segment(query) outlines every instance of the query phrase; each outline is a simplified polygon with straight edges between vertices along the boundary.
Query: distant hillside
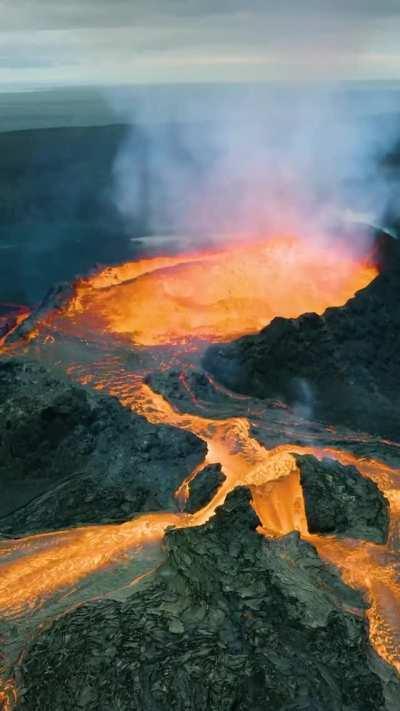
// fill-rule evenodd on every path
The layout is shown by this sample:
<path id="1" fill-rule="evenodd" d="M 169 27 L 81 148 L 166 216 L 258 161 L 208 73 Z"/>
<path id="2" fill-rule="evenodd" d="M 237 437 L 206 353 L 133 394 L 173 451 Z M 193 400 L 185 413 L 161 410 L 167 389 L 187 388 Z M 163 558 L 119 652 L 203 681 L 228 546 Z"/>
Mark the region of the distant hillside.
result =
<path id="1" fill-rule="evenodd" d="M 22 91 L 18 92 L 0 92 L 0 132 L 7 131 L 54 127 L 108 125 L 119 121 L 110 104 L 106 101 L 104 93 L 93 88 L 83 88 L 74 88 Z"/>
<path id="2" fill-rule="evenodd" d="M 97 262 L 107 263 L 128 258 L 132 253 L 128 237 L 146 232 L 145 220 L 140 224 L 125 225 L 114 204 L 113 195 L 113 166 L 116 154 L 129 128 L 121 125 L 81 128 L 57 128 L 0 133 L 0 301 L 22 301 L 31 303 L 41 298 L 54 281 L 72 278 L 75 274 L 87 271 Z M 138 132 L 138 160 L 142 160 L 140 136 Z"/>

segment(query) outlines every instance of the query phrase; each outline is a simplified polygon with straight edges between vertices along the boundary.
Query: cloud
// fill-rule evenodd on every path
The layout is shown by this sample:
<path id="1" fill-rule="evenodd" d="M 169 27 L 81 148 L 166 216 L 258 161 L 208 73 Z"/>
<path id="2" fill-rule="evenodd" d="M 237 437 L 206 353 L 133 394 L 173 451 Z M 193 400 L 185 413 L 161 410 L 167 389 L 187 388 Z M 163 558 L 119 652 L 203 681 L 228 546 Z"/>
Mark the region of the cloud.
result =
<path id="1" fill-rule="evenodd" d="M 24 82 L 23 65 L 29 63 L 33 73 L 36 66 L 38 81 L 58 83 L 81 83 L 118 82 L 151 83 L 189 81 L 252 81 L 276 79 L 400 78 L 400 53 L 398 47 L 400 32 L 400 8 L 398 0 L 383 0 L 379 3 L 366 0 L 308 0 L 294 4 L 292 0 L 271 1 L 255 0 L 250 4 L 244 0 L 115 0 L 65 0 L 56 2 L 48 0 L 0 0 L 2 23 L 0 33 L 0 80 Z M 19 56 L 28 58 L 21 66 Z"/>
<path id="2" fill-rule="evenodd" d="M 131 24 L 160 17 L 178 18 L 209 17 L 220 15 L 231 16 L 237 13 L 247 13 L 257 17 L 283 17 L 295 21 L 300 18 L 318 17 L 322 20 L 327 17 L 345 17 L 356 16 L 362 21 L 400 14 L 398 0 L 369 0 L 300 0 L 295 4 L 290 0 L 253 0 L 250 5 L 247 0 L 114 0 L 65 0 L 55 2 L 51 0 L 1 0 L 0 5 L 3 30 L 44 29 L 65 29 L 81 27 L 105 27 Z"/>

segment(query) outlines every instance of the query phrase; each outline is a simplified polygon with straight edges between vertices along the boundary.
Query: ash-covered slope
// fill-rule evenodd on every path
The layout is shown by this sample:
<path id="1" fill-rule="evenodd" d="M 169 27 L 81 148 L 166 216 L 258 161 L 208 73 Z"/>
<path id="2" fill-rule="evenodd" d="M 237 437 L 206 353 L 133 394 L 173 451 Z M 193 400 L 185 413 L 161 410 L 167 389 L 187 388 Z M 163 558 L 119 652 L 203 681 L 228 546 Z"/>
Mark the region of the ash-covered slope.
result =
<path id="1" fill-rule="evenodd" d="M 396 708 L 388 699 L 400 693 L 396 674 L 374 655 L 369 645 L 361 597 L 342 583 L 337 573 L 320 560 L 314 548 L 293 533 L 280 539 L 265 539 L 254 530 L 259 522 L 249 503 L 249 490 L 237 488 L 205 526 L 167 532 L 166 543 L 167 561 L 125 602 L 107 601 L 85 604 L 58 619 L 34 640 L 23 659 L 20 675 L 18 711 L 64 711 L 83 708 L 87 711 L 114 709 L 130 711 L 264 711 L 271 708 L 275 711 L 381 711 Z"/>
<path id="2" fill-rule="evenodd" d="M 142 417 L 124 408 L 113 398 L 74 384 L 58 373 L 33 362 L 18 359 L 0 360 L 0 481 L 3 492 L 1 505 L 0 532 L 9 535 L 23 535 L 29 532 L 59 529 L 77 524 L 119 521 L 131 518 L 135 513 L 153 510 L 176 509 L 175 490 L 183 480 L 205 457 L 206 445 L 194 435 L 167 425 L 151 425 Z"/>
<path id="3" fill-rule="evenodd" d="M 327 309 L 321 317 L 311 312 L 296 319 L 276 318 L 258 334 L 242 338 L 229 344 L 209 347 L 204 359 L 204 366 L 225 385 L 237 391 L 258 397 L 279 397 L 292 405 L 299 404 L 312 416 L 329 422 L 342 424 L 395 439 L 400 437 L 400 243 L 381 232 L 377 238 L 377 252 L 381 274 L 368 286 L 359 292 L 342 307 Z"/>

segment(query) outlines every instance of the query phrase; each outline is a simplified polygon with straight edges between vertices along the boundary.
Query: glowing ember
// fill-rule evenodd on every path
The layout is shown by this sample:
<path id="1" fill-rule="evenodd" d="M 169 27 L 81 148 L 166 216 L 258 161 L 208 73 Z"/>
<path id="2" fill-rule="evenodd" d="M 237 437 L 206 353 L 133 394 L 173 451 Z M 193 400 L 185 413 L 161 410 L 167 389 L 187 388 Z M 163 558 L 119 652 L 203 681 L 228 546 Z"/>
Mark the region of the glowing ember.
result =
<path id="1" fill-rule="evenodd" d="M 228 249 L 187 256 L 165 257 L 139 261 L 107 269 L 91 278 L 78 282 L 75 296 L 67 306 L 64 315 L 71 321 L 70 325 L 83 334 L 93 328 L 127 336 L 137 344 L 150 345 L 173 343 L 195 337 L 212 341 L 225 340 L 261 329 L 276 316 L 295 317 L 307 311 L 323 312 L 327 307 L 343 304 L 358 290 L 366 286 L 377 274 L 375 266 L 357 262 L 343 247 L 320 245 L 289 237 L 277 237 L 266 241 L 241 244 Z"/>

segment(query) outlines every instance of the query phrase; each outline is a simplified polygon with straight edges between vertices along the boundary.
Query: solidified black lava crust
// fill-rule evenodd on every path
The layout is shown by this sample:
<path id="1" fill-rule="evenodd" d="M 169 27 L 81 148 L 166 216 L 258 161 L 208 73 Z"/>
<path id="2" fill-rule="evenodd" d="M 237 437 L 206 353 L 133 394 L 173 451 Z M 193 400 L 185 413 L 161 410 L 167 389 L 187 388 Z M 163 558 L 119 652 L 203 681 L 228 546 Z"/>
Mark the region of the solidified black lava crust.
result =
<path id="1" fill-rule="evenodd" d="M 400 439 L 400 242 L 380 232 L 376 239 L 380 274 L 372 283 L 359 292 L 342 307 L 328 308 L 322 316 L 312 313 L 305 314 L 296 319 L 276 318 L 258 334 L 241 338 L 228 344 L 209 347 L 204 358 L 204 365 L 220 382 L 236 391 L 261 398 L 277 397 L 292 405 L 300 405 L 310 417 L 395 439 Z"/>
<path id="2" fill-rule="evenodd" d="M 355 466 L 344 466 L 332 459 L 325 459 L 321 461 L 310 455 L 295 455 L 300 472 L 300 477 L 304 498 L 309 533 L 322 533 L 351 538 L 357 538 L 383 544 L 387 539 L 389 527 L 389 503 L 373 481 L 362 476 Z"/>
<path id="3" fill-rule="evenodd" d="M 33 532 L 60 529 L 80 524 L 124 521 L 141 512 L 156 510 L 176 510 L 178 506 L 174 493 L 178 486 L 205 457 L 206 445 L 192 434 L 167 425 L 152 425 L 142 417 L 126 409 L 115 399 L 73 383 L 53 370 L 23 359 L 2 359 L 0 364 L 0 480 L 4 493 L 1 504 L 0 533 L 17 536 Z"/>
<path id="4" fill-rule="evenodd" d="M 203 468 L 189 484 L 189 495 L 184 508 L 185 512 L 192 513 L 199 510 L 210 502 L 226 478 L 222 471 L 220 464 L 212 464 Z"/>
<path id="5" fill-rule="evenodd" d="M 361 596 L 343 584 L 338 574 L 319 559 L 315 549 L 294 533 L 279 539 L 265 539 L 255 531 L 259 521 L 249 503 L 250 495 L 246 488 L 235 489 L 208 523 L 200 527 L 169 531 L 166 538 L 167 561 L 124 603 L 109 600 L 82 605 L 56 620 L 31 643 L 20 670 L 22 690 L 16 711 L 67 711 L 71 709 L 135 711 L 266 711 L 382 711 L 387 708 L 383 691 L 400 694 L 397 677 L 370 649 Z"/>

